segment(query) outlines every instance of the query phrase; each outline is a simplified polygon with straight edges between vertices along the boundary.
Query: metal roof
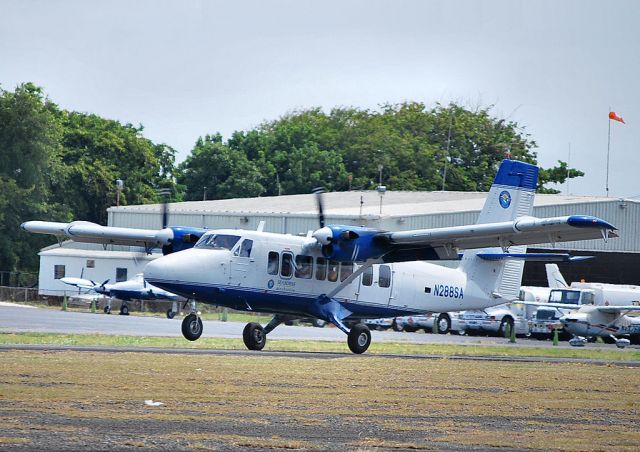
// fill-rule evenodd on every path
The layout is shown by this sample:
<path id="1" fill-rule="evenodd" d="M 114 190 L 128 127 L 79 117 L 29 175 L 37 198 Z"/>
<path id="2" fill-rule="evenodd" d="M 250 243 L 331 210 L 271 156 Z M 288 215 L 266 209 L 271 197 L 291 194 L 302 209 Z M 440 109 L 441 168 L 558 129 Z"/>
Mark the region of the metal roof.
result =
<path id="1" fill-rule="evenodd" d="M 280 196 L 180 202 L 170 204 L 170 213 L 177 214 L 316 214 L 317 209 L 315 195 L 310 194 Z M 382 216 L 400 216 L 477 211 L 481 210 L 487 192 L 457 192 L 447 191 L 427 192 L 387 191 L 382 197 Z M 369 216 L 380 217 L 380 195 L 375 191 L 349 191 L 324 193 L 324 210 L 326 215 Z M 608 202 L 622 202 L 615 198 L 555 194 L 555 195 L 536 194 L 534 206 L 562 205 L 581 203 Z M 160 208 L 159 204 L 112 207 L 107 210 L 111 213 L 157 213 Z"/>

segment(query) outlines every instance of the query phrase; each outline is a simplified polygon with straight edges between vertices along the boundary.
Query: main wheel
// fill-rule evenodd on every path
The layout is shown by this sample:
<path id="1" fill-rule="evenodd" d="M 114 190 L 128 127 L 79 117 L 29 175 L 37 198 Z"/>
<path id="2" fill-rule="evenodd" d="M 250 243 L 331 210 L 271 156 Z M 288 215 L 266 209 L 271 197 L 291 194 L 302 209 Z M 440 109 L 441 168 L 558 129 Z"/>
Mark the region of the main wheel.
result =
<path id="1" fill-rule="evenodd" d="M 450 332 L 451 328 L 451 322 L 450 318 L 447 314 L 442 313 L 440 313 L 437 319 L 438 331 L 439 334 L 447 334 Z"/>
<path id="2" fill-rule="evenodd" d="M 499 327 L 499 329 L 498 333 L 500 337 L 505 337 L 508 328 L 509 333 L 513 330 L 514 326 L 514 322 L 512 318 L 510 317 L 507 317 L 503 318 Z"/>
<path id="3" fill-rule="evenodd" d="M 166 315 L 168 319 L 173 319 L 175 316 L 176 312 L 174 311 L 170 308 L 169 310 L 168 308 Z"/>
<path id="4" fill-rule="evenodd" d="M 128 305 L 124 304 L 122 304 L 120 310 L 120 315 L 129 315 L 129 309 Z"/>
<path id="5" fill-rule="evenodd" d="M 250 350 L 262 350 L 266 343 L 266 336 L 264 333 L 263 327 L 259 324 L 255 322 L 251 322 L 246 325 L 243 331 L 243 340 L 246 347 Z"/>
<path id="6" fill-rule="evenodd" d="M 312 325 L 315 327 L 321 328 L 325 327 L 326 323 L 324 320 L 318 319 L 313 319 L 312 321 Z"/>
<path id="7" fill-rule="evenodd" d="M 399 332 L 403 331 L 403 327 L 397 323 L 398 322 L 394 319 L 392 322 L 392 329 L 397 332 Z"/>
<path id="8" fill-rule="evenodd" d="M 203 325 L 201 319 L 195 314 L 191 313 L 183 319 L 182 326 L 182 331 L 183 335 L 187 340 L 194 341 L 198 339 L 202 335 L 203 329 Z"/>
<path id="9" fill-rule="evenodd" d="M 353 353 L 357 354 L 361 354 L 365 352 L 368 348 L 371 342 L 371 334 L 369 328 L 365 324 L 359 323 L 352 327 L 348 334 L 348 341 L 347 341 L 349 348 Z"/>

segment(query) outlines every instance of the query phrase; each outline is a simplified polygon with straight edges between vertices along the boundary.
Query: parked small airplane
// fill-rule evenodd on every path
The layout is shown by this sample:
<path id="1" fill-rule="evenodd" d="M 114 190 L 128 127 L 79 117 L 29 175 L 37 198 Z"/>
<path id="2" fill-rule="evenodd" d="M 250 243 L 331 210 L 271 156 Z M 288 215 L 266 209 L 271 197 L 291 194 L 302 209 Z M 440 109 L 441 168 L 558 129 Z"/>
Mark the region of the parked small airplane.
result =
<path id="1" fill-rule="evenodd" d="M 123 301 L 120 310 L 120 315 L 129 315 L 129 310 L 128 301 L 137 300 L 166 300 L 176 302 L 181 301 L 185 301 L 185 299 L 173 293 L 164 290 L 147 283 L 144 279 L 143 274 L 139 274 L 130 280 L 109 284 L 109 279 L 100 284 L 88 279 L 69 277 L 60 278 L 62 282 L 87 291 L 92 291 L 109 297 L 107 304 L 104 308 L 104 313 L 111 314 L 111 299 L 115 298 Z M 171 319 L 175 316 L 177 306 L 174 302 L 174 306 L 167 311 L 167 317 Z"/>
<path id="2" fill-rule="evenodd" d="M 347 343 L 353 353 L 364 353 L 370 345 L 371 333 L 365 323 L 357 323 L 349 329 L 345 323 L 364 319 L 485 308 L 518 297 L 525 245 L 615 237 L 615 227 L 603 220 L 590 216 L 575 215 L 540 219 L 530 216 L 538 177 L 538 167 L 523 162 L 504 160 L 500 166 L 477 223 L 472 225 L 393 232 L 348 225 L 325 225 L 321 194 L 317 194 L 320 228 L 304 237 L 263 232 L 264 223 L 255 231 L 227 229 L 206 231 L 191 229 L 179 236 L 174 227 L 156 231 L 106 227 L 84 223 L 27 222 L 21 226 L 27 231 L 53 234 L 79 241 L 143 245 L 148 249 L 162 245 L 166 255 L 150 262 L 144 270 L 145 279 L 154 285 L 191 299 L 191 312 L 182 322 L 182 333 L 189 341 L 201 337 L 203 326 L 195 307 L 195 300 L 239 310 L 273 313 L 274 317 L 264 328 L 254 321 L 246 325 L 243 334 L 244 345 L 253 350 L 262 349 L 270 332 L 283 322 L 302 317 L 313 317 L 330 322 L 347 334 Z M 458 249 L 466 250 L 457 269 L 422 262 L 426 260 L 458 259 Z M 200 238 L 192 248 L 194 237 L 199 234 Z"/>
<path id="3" fill-rule="evenodd" d="M 574 337 L 568 342 L 574 346 L 582 346 L 586 344 L 588 338 L 600 337 L 611 339 L 619 348 L 623 348 L 633 342 L 640 343 L 640 317 L 634 317 L 626 314 L 640 311 L 640 305 L 626 306 L 595 306 L 576 306 L 577 310 L 569 312 L 559 319 L 562 324 Z"/>
<path id="4" fill-rule="evenodd" d="M 569 333 L 575 336 L 568 342 L 575 346 L 583 346 L 587 343 L 589 338 L 601 337 L 613 340 L 618 347 L 623 348 L 632 341 L 640 343 L 640 317 L 627 316 L 631 312 L 640 311 L 640 287 L 629 285 L 611 284 L 591 282 L 572 282 L 569 286 L 556 264 L 545 264 L 549 286 L 552 288 L 549 303 L 539 304 L 551 308 L 556 308 L 559 313 L 559 321 Z"/>

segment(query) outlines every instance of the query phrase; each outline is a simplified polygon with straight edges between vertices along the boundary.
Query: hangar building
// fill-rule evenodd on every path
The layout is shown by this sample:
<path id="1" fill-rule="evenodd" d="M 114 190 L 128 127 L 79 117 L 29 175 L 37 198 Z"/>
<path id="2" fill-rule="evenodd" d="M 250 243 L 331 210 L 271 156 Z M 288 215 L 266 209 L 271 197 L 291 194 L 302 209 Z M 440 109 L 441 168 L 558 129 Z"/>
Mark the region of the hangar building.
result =
<path id="1" fill-rule="evenodd" d="M 594 255 L 596 259 L 559 265 L 568 282 L 580 280 L 640 285 L 640 201 L 635 200 L 585 196 L 536 194 L 533 215 L 539 217 L 548 217 L 583 214 L 597 216 L 616 226 L 620 237 L 611 239 L 561 243 L 556 245 L 550 243 L 528 248 L 532 252 L 570 252 L 575 255 Z M 488 193 L 480 192 L 420 192 L 388 191 L 382 195 L 375 191 L 326 192 L 323 196 L 324 212 L 327 223 L 359 225 L 388 230 L 404 230 L 453 226 L 474 223 Z M 265 221 L 265 231 L 301 235 L 318 228 L 316 197 L 311 194 L 170 203 L 168 221 L 170 225 L 215 228 L 256 229 L 260 221 Z M 141 271 L 148 260 L 157 256 L 147 256 L 141 248 L 109 246 L 106 251 L 99 245 L 65 242 L 62 247 L 55 245 L 41 250 L 40 293 L 59 293 L 70 288 L 58 280 L 62 271 L 68 276 L 81 276 L 102 281 L 109 278 L 113 281 L 129 278 Z M 161 229 L 161 204 L 112 207 L 108 209 L 108 226 Z M 522 284 L 546 286 L 545 264 L 527 262 Z M 110 255 L 110 251 L 120 251 L 115 255 Z"/>

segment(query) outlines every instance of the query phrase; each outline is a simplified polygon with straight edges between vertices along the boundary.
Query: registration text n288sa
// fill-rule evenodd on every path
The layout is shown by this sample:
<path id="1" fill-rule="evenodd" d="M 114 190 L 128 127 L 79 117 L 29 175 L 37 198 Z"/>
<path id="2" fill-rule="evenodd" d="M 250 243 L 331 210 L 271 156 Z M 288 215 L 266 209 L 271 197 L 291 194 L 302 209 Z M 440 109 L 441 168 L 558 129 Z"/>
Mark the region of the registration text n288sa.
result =
<path id="1" fill-rule="evenodd" d="M 452 286 L 446 285 L 436 284 L 434 288 L 434 295 L 436 296 L 460 299 L 464 298 L 463 288 L 458 286 Z"/>

